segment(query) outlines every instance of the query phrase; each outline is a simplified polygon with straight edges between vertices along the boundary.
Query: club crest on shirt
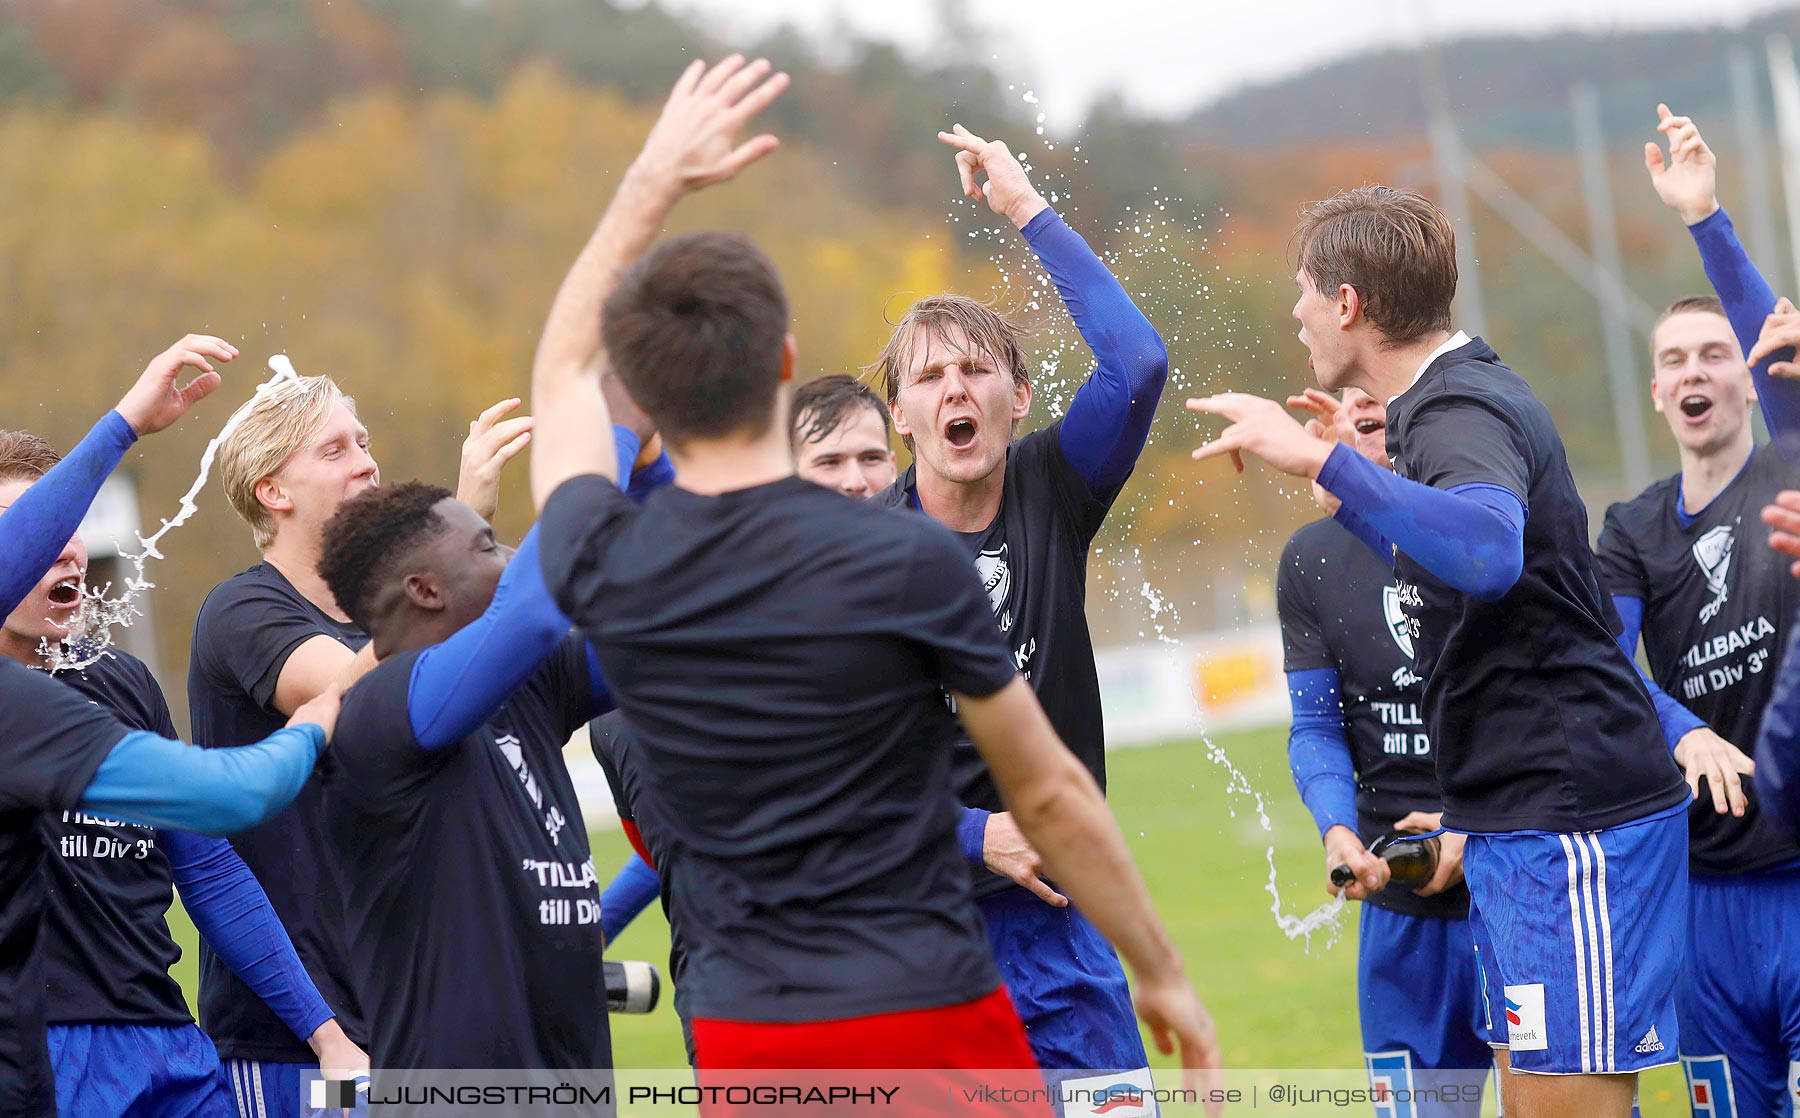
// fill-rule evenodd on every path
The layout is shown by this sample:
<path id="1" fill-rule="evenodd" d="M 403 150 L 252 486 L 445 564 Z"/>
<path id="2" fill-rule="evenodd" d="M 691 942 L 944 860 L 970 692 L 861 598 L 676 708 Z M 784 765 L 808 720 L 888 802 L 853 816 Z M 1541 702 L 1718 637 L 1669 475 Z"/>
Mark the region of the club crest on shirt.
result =
<path id="1" fill-rule="evenodd" d="M 534 807 L 542 807 L 542 795 L 523 756 L 521 740 L 510 733 L 497 737 L 496 742 L 502 754 L 509 763 L 518 777 Z"/>
<path id="2" fill-rule="evenodd" d="M 1407 617 L 1403 609 L 1400 594 L 1396 586 L 1383 586 L 1382 597 L 1383 614 L 1388 630 L 1398 646 L 1409 659 L 1415 656 Z"/>
<path id="3" fill-rule="evenodd" d="M 1012 577 L 1007 557 L 1007 545 L 1002 543 L 998 549 L 991 551 L 982 551 L 976 556 L 975 563 L 977 572 L 989 597 L 993 612 L 998 618 L 1005 607 L 1011 588 Z M 1009 624 L 1003 621 L 1002 628 L 1010 628 Z"/>
<path id="4" fill-rule="evenodd" d="M 1728 598 L 1727 582 L 1734 544 L 1734 525 L 1722 525 L 1705 532 L 1692 546 L 1692 553 L 1706 580 L 1707 587 L 1714 597 L 1699 611 L 1699 619 L 1703 622 L 1711 621 L 1717 615 Z"/>

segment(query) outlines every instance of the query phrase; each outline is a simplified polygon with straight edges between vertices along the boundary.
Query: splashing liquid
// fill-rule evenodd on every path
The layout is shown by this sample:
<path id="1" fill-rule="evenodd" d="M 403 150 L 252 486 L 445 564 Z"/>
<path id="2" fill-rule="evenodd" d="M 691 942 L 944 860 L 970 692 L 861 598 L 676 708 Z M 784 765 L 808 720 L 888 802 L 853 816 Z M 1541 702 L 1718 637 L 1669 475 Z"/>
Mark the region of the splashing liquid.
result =
<path id="1" fill-rule="evenodd" d="M 1127 209 L 1107 230 L 1107 248 L 1096 250 L 1172 350 L 1202 338 L 1214 348 L 1245 353 L 1269 348 L 1266 340 L 1230 306 L 1225 295 L 1245 292 L 1250 285 L 1226 272 L 1209 254 L 1213 238 L 1224 235 L 1224 211 L 1210 217 L 1184 200 L 1154 189 L 1141 205 Z M 1013 228 L 994 220 L 982 203 L 957 201 L 946 217 L 965 228 L 967 241 L 986 249 L 987 262 L 998 272 L 1001 300 L 1033 318 L 1034 402 L 1054 418 L 1061 417 L 1092 366 L 1089 350 L 1063 309 L 1055 286 Z M 1267 842 L 1269 911 L 1282 934 L 1311 948 L 1313 936 L 1323 932 L 1327 949 L 1341 937 L 1345 900 L 1341 895 L 1300 916 L 1282 909 L 1271 822 L 1263 796 L 1215 741 L 1201 733 L 1209 760 L 1225 770 L 1228 795 L 1249 798 Z M 1115 601 L 1130 594 L 1148 615 L 1150 631 L 1138 635 L 1184 651 L 1180 600 L 1145 577 L 1141 549 L 1096 541 L 1091 555 L 1118 575 L 1102 592 Z M 1197 372 L 1171 366 L 1157 425 L 1185 422 L 1181 399 L 1214 391 L 1214 376 L 1232 371 L 1223 364 Z M 1032 140 L 1022 137 L 1017 156 L 1036 188 L 1066 217 L 1079 214 L 1078 192 L 1065 176 L 1033 166 Z M 1145 505 L 1175 500 L 1142 487 L 1129 487 L 1111 516 L 1110 539 L 1124 540 Z M 1053 152 L 1057 145 L 1043 139 L 1045 114 L 1037 112 L 1036 143 Z M 1073 165 L 1086 165 L 1079 142 L 1072 145 Z M 1036 93 L 1025 91 L 1024 103 L 1041 109 Z M 1280 549 L 1278 540 L 1269 553 L 1271 562 Z"/>
<path id="2" fill-rule="evenodd" d="M 98 662 L 113 645 L 113 629 L 129 627 L 133 620 L 143 615 L 137 604 L 140 595 L 156 587 L 146 574 L 149 561 L 165 558 L 158 545 L 169 532 L 187 522 L 198 511 L 195 500 L 207 481 L 218 449 L 249 411 L 238 410 L 206 447 L 199 462 L 198 475 L 182 498 L 175 517 L 161 520 L 160 528 L 148 537 L 138 533 L 138 550 L 119 556 L 133 568 L 119 597 L 110 597 L 113 585 L 111 581 L 99 587 L 84 586 L 80 616 L 67 626 L 67 635 L 56 642 L 46 638 L 40 642 L 39 651 L 50 671 L 79 670 Z M 287 355 L 276 354 L 267 363 L 274 375 L 257 386 L 251 401 L 264 398 L 284 382 L 298 380 L 298 375 Z"/>

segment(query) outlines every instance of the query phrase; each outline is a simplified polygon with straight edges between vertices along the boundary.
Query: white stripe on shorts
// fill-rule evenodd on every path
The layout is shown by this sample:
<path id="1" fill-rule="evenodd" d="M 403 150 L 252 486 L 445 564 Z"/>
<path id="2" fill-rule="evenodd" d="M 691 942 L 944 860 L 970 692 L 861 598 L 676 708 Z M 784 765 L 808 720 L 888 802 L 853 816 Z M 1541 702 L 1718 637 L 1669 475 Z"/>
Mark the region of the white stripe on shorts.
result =
<path id="1" fill-rule="evenodd" d="M 260 1061 L 251 1064 L 254 1081 L 254 1095 L 257 1114 L 257 1118 L 268 1118 L 263 1092 L 262 1080 L 260 1070 Z"/>
<path id="2" fill-rule="evenodd" d="M 1599 832 L 1590 832 L 1588 838 L 1592 845 L 1597 863 L 1597 882 L 1598 904 L 1603 939 L 1602 943 L 1605 980 L 1605 1026 L 1604 1071 L 1616 1072 L 1616 1047 L 1614 995 L 1614 965 L 1610 924 L 1610 908 L 1606 885 L 1606 861 Z"/>
<path id="3" fill-rule="evenodd" d="M 1582 1039 L 1581 1048 L 1582 1072 L 1587 1073 L 1593 1071 L 1589 1043 L 1591 1033 L 1585 959 L 1585 945 L 1582 926 L 1581 890 L 1578 881 L 1577 857 L 1569 835 L 1559 834 L 1559 838 L 1564 849 L 1567 862 L 1568 894 L 1571 916 L 1571 924 L 1576 961 L 1576 969 L 1579 1021 Z"/>

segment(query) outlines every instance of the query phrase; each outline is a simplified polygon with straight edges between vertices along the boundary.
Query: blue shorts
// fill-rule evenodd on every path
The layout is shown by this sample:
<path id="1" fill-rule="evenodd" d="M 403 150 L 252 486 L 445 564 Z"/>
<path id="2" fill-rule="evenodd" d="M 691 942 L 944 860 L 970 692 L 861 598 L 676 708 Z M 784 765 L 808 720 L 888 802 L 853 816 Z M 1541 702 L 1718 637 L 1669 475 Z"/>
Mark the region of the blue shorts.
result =
<path id="1" fill-rule="evenodd" d="M 1509 1048 L 1514 1071 L 1548 1074 L 1632 1073 L 1676 1062 L 1678 1042 L 1674 990 L 1686 949 L 1687 825 L 1683 808 L 1603 831 L 1557 834 L 1521 833 L 1469 835 L 1463 863 L 1472 898 L 1471 922 L 1490 1000 L 1497 998 L 1496 1043 Z"/>
<path id="2" fill-rule="evenodd" d="M 1396 1092 L 1394 1114 L 1417 1118 L 1478 1118 L 1481 1098 L 1493 1061 L 1485 1020 L 1472 935 L 1468 920 L 1398 914 L 1366 903 L 1361 908 L 1358 956 L 1359 1011 L 1365 1059 L 1373 1086 Z"/>
<path id="3" fill-rule="evenodd" d="M 1083 1088 L 1150 1087 L 1148 1063 L 1124 972 L 1111 945 L 1075 907 L 1055 908 L 1020 887 L 979 899 L 996 963 L 1026 1030 L 1031 1049 L 1048 1082 Z"/>
<path id="4" fill-rule="evenodd" d="M 56 1086 L 57 1113 L 64 1118 L 188 1118 L 237 1118 L 212 1041 L 194 1025 L 77 1024 L 49 1026 L 46 1035 Z"/>
<path id="5" fill-rule="evenodd" d="M 1689 940 L 1696 947 L 1684 965 L 1677 986 L 1677 1005 L 1681 1022 L 1680 1053 L 1688 1081 L 1693 1113 L 1714 1118 L 1800 1114 L 1800 1097 L 1793 1093 L 1800 1066 L 1800 870 L 1791 869 L 1729 877 L 1692 877 L 1687 912 Z"/>
<path id="6" fill-rule="evenodd" d="M 236 1103 L 237 1118 L 323 1118 L 328 1115 L 346 1114 L 344 1110 L 316 1108 L 311 1105 L 311 1093 L 320 1076 L 318 1065 L 232 1059 L 224 1062 L 224 1074 Z M 359 1105 L 348 1111 L 349 1115 L 366 1118 L 368 1110 L 366 1086 L 359 1097 Z"/>

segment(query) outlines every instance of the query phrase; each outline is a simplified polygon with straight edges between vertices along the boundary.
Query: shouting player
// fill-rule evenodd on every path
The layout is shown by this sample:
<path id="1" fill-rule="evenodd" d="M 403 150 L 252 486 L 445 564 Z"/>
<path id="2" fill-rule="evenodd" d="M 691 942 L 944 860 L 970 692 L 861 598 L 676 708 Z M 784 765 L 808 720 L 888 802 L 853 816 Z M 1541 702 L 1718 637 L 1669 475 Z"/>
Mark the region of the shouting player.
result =
<path id="1" fill-rule="evenodd" d="M 1295 531 L 1281 555 L 1277 599 L 1293 715 L 1288 755 L 1296 784 L 1321 833 L 1328 873 L 1345 865 L 1355 874 L 1346 895 L 1362 902 L 1358 942 L 1358 1007 L 1365 1059 L 1372 1081 L 1420 1094 L 1413 1111 L 1442 1118 L 1479 1115 L 1481 1087 L 1492 1061 L 1461 867 L 1462 836 L 1444 835 L 1437 879 L 1414 891 L 1390 885 L 1388 863 L 1367 849 L 1380 836 L 1398 830 L 1436 830 L 1442 809 L 1430 736 L 1423 730 L 1421 680 L 1412 672 L 1413 643 L 1400 618 L 1393 568 L 1329 516 Z M 1288 401 L 1320 416 L 1307 426 L 1326 439 L 1343 442 L 1386 470 L 1386 409 L 1360 388 L 1346 388 L 1340 401 L 1314 389 Z M 1321 492 L 1321 504 L 1335 511 L 1336 500 Z"/>
<path id="2" fill-rule="evenodd" d="M 45 971 L 48 1036 L 60 1114 L 88 1118 L 158 1107 L 229 1118 L 235 1085 L 226 1083 L 212 1042 L 195 1026 L 181 989 L 167 971 L 180 954 L 164 917 L 178 885 L 187 911 L 205 938 L 339 1077 L 367 1069 L 366 1058 L 347 1039 L 304 971 L 259 886 L 224 840 L 156 829 L 72 810 L 43 815 L 40 824 L 46 849 Z M 88 555 L 77 533 L 28 596 L 0 625 L 0 655 L 40 670 L 49 667 L 43 650 L 77 628 Z M 136 730 L 177 739 L 162 691 L 145 664 L 114 648 L 86 669 L 58 671 L 54 677 Z M 61 460 L 50 444 L 24 432 L 0 432 L 0 507 L 9 506 Z"/>
<path id="3" fill-rule="evenodd" d="M 1718 296 L 1682 298 L 1662 314 L 1652 334 L 1652 403 L 1668 422 L 1680 452 L 1681 473 L 1608 510 L 1599 546 L 1603 567 L 1626 628 L 1626 648 L 1634 653 L 1640 627 L 1653 677 L 1670 696 L 1660 700 L 1669 737 L 1699 801 L 1690 811 L 1689 955 L 1678 989 L 1682 1060 L 1695 1098 L 1732 1099 L 1749 1113 L 1772 1112 L 1787 1104 L 1791 1068 L 1800 1058 L 1800 939 L 1787 916 L 1800 901 L 1800 847 L 1759 809 L 1750 757 L 1789 625 L 1800 605 L 1800 583 L 1787 575 L 1780 555 L 1750 542 L 1758 512 L 1784 489 L 1800 487 L 1800 468 L 1783 460 L 1776 447 L 1800 437 L 1800 385 L 1747 367 L 1744 357 L 1777 300 L 1747 256 L 1715 196 L 1716 160 L 1692 122 L 1659 105 L 1660 129 L 1668 138 L 1670 155 L 1648 143 L 1645 156 L 1654 187 L 1690 230 Z M 1776 444 L 1756 446 L 1750 413 L 1759 400 Z"/>
<path id="4" fill-rule="evenodd" d="M 1468 834 L 1464 860 L 1476 945 L 1489 988 L 1502 987 L 1510 1069 L 1503 1081 L 1506 1113 L 1523 1118 L 1576 1114 L 1623 1118 L 1631 1111 L 1637 1072 L 1675 1059 L 1674 979 L 1685 954 L 1686 789 L 1635 667 L 1617 643 L 1587 534 L 1586 514 L 1548 410 L 1486 344 L 1451 328 L 1456 276 L 1453 235 L 1445 217 L 1417 194 L 1374 185 L 1342 193 L 1311 208 L 1300 226 L 1297 319 L 1316 377 L 1328 391 L 1356 386 L 1387 403 L 1392 474 L 1342 445 L 1326 447 L 1275 402 L 1233 392 L 1188 403 L 1231 424 L 1195 458 L 1252 453 L 1283 472 L 1314 479 L 1342 503 L 1335 518 L 1395 564 L 1397 595 L 1424 687 L 1423 722 L 1436 754 L 1446 827 Z"/>
<path id="5" fill-rule="evenodd" d="M 347 683 L 369 667 L 373 658 L 356 656 L 368 639 L 337 605 L 317 570 L 323 527 L 345 499 L 376 486 L 380 474 L 352 401 L 326 376 L 287 381 L 239 408 L 237 427 L 218 451 L 222 486 L 232 507 L 251 527 L 262 561 L 212 589 L 196 618 L 188 678 L 190 717 L 197 738 L 212 747 L 256 740 L 330 685 Z M 291 809 L 255 829 L 231 836 L 233 846 L 264 887 L 310 974 L 354 1042 L 367 1046 L 368 1036 L 343 945 L 344 913 L 319 820 L 320 785 L 309 784 Z M 200 955 L 200 1017 L 233 1078 L 248 1085 L 265 1105 L 242 1109 L 241 1118 L 297 1115 L 305 1071 L 317 1065 L 314 1053 L 203 943 Z M 489 516 L 497 503 L 499 467 L 526 444 L 530 420 L 500 418 L 518 402 L 502 401 L 477 420 L 464 447 L 461 489 L 467 503 Z"/>
<path id="6" fill-rule="evenodd" d="M 339 695 L 335 688 L 296 711 L 291 725 L 243 748 L 204 752 L 121 719 L 75 689 L 8 656 L 0 656 L 0 908 L 0 1113 L 38 1117 L 60 1113 L 46 1039 L 44 947 L 39 933 L 49 875 L 43 872 L 46 838 L 41 814 L 71 812 L 146 826 L 178 828 L 216 834 L 254 824 L 289 804 L 308 776 L 335 723 Z M 14 496 L 0 516 L 0 611 L 10 618 L 58 565 L 100 485 L 137 438 L 167 428 L 220 383 L 212 363 L 233 360 L 237 351 L 220 339 L 191 334 L 152 361 L 134 387 L 68 456 Z M 174 1085 L 184 1069 L 169 1066 L 171 1057 L 199 1057 L 176 1041 L 122 1063 L 118 1051 L 97 1053 L 102 1066 L 89 1070 L 128 1092 L 127 1081 L 162 1089 L 182 1108 L 219 1102 L 211 1092 L 182 1090 Z M 97 1089 L 80 1097 L 110 1111 L 126 1102 Z M 46 605 L 69 605 L 59 577 L 45 595 Z M 179 373 L 188 366 L 202 371 L 188 386 L 178 386 Z M 59 607 L 51 616 L 67 625 L 74 611 Z"/>
<path id="7" fill-rule="evenodd" d="M 764 63 L 737 59 L 687 70 L 553 304 L 534 367 L 533 498 L 541 504 L 546 583 L 594 645 L 656 783 L 657 824 L 682 851 L 670 893 L 690 951 L 688 977 L 700 1069 L 821 1067 L 1032 1068 L 1024 1032 L 996 973 L 956 848 L 948 784 L 954 720 L 940 698 L 947 688 L 1028 834 L 1137 970 L 1137 1006 L 1162 1045 L 1179 1038 L 1188 1067 L 1217 1066 L 1216 1043 L 1091 776 L 1057 738 L 999 640 L 964 551 L 936 524 L 849 501 L 795 477 L 787 405 L 795 351 L 784 294 L 770 262 L 743 237 L 695 233 L 647 250 L 670 210 L 686 193 L 727 179 L 777 145 L 769 135 L 738 144 L 737 132 L 787 84 Z M 609 365 L 658 426 L 676 469 L 676 481 L 637 508 L 611 483 L 606 408 L 596 379 L 603 333 Z"/>
<path id="8" fill-rule="evenodd" d="M 1004 143 L 985 141 L 959 126 L 939 138 L 955 148 L 962 190 L 1018 227 L 1053 281 L 1097 364 L 1060 419 L 1015 442 L 1016 428 L 1030 413 L 1033 390 L 1020 328 L 979 301 L 951 294 L 921 300 L 904 315 L 877 362 L 897 428 L 916 457 L 913 466 L 879 498 L 890 507 L 918 509 L 955 532 L 989 592 L 990 614 L 1058 734 L 1104 790 L 1105 750 L 1097 671 L 1085 611 L 1085 575 L 1089 546 L 1140 455 L 1167 376 L 1167 353 L 1161 339 L 1102 261 L 1032 186 L 1023 168 Z M 1043 1070 L 1080 1088 L 1105 1084 L 1059 1073 L 1084 1070 L 1150 1087 L 1143 1044 L 1132 1013 L 1130 992 L 1116 955 L 1087 918 L 1038 877 L 1041 861 L 1002 806 L 998 789 L 977 750 L 965 743 L 958 748 L 953 776 L 963 811 L 958 838 L 978 875 L 977 896 L 994 954 Z"/>

